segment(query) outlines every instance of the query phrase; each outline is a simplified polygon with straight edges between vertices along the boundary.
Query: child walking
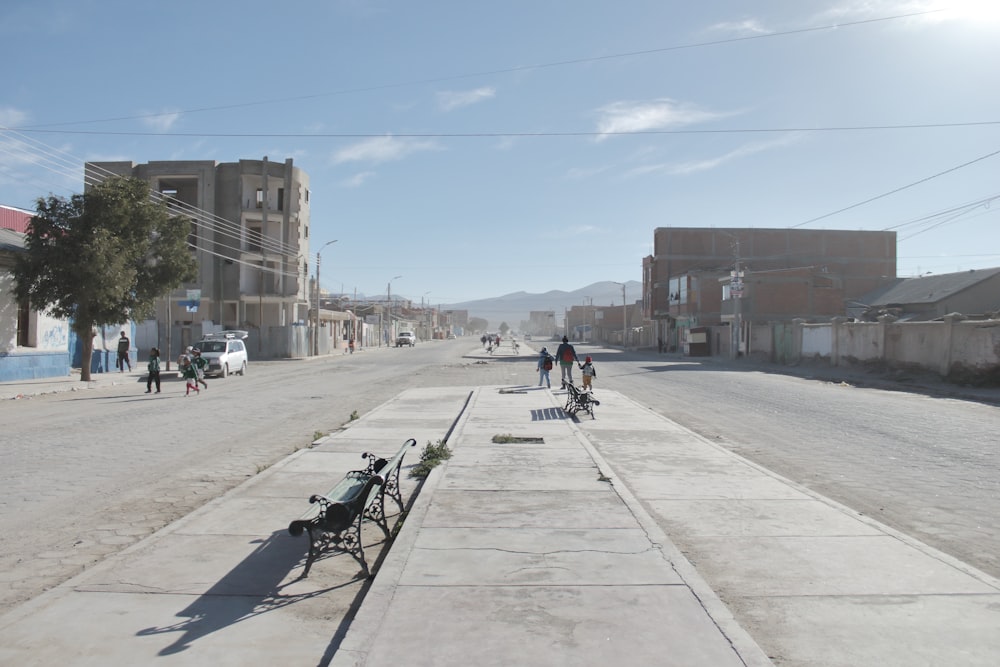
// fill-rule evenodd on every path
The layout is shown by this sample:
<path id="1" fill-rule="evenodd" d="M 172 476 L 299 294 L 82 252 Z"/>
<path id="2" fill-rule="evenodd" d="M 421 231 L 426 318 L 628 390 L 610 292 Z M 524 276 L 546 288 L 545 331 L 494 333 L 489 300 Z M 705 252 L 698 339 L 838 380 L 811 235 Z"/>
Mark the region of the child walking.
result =
<path id="1" fill-rule="evenodd" d="M 207 390 L 207 384 L 204 379 L 205 375 L 205 369 L 208 365 L 208 360 L 202 356 L 199 348 L 193 348 L 192 352 L 193 357 L 191 362 L 195 369 L 197 383 L 203 385 Z"/>
<path id="2" fill-rule="evenodd" d="M 160 375 L 159 348 L 152 347 L 150 354 L 150 358 L 147 367 L 148 372 L 147 383 L 147 389 L 145 393 L 151 393 L 153 383 L 155 383 L 156 389 L 156 393 L 160 393 L 161 386 Z"/>
<path id="3" fill-rule="evenodd" d="M 596 371 L 592 362 L 592 357 L 588 355 L 585 358 L 585 362 L 580 366 L 582 377 L 582 385 L 584 390 L 592 390 L 592 382 L 593 378 L 596 378 Z"/>
<path id="4" fill-rule="evenodd" d="M 197 374 L 194 366 L 189 360 L 181 369 L 182 376 L 186 382 L 186 391 L 185 396 L 189 395 L 191 390 L 194 389 L 196 393 L 200 393 L 197 380 Z"/>
<path id="5" fill-rule="evenodd" d="M 540 353 L 536 367 L 539 373 L 539 379 L 538 386 L 542 386 L 543 382 L 545 383 L 546 387 L 551 388 L 550 376 L 550 372 L 553 367 L 553 357 L 548 353 L 547 348 L 543 347 Z"/>

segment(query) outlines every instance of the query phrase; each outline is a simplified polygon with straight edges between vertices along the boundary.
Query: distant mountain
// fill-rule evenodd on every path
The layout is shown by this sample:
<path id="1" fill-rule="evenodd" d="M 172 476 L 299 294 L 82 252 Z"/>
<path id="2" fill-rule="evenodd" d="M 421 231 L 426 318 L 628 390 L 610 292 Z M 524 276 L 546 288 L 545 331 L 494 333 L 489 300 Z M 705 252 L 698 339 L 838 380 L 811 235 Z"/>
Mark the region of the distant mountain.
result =
<path id="1" fill-rule="evenodd" d="M 553 311 L 557 322 L 561 323 L 565 310 L 573 306 L 593 305 L 598 306 L 622 305 L 622 288 L 620 284 L 609 281 L 601 281 L 570 292 L 558 290 L 537 294 L 517 292 L 493 298 L 456 303 L 442 306 L 445 310 L 467 310 L 470 317 L 478 317 L 488 320 L 491 328 L 496 328 L 505 321 L 511 328 L 517 329 L 523 320 L 528 320 L 530 311 Z M 642 283 L 635 281 L 628 281 L 625 285 L 626 289 L 625 298 L 629 304 L 641 300 Z"/>

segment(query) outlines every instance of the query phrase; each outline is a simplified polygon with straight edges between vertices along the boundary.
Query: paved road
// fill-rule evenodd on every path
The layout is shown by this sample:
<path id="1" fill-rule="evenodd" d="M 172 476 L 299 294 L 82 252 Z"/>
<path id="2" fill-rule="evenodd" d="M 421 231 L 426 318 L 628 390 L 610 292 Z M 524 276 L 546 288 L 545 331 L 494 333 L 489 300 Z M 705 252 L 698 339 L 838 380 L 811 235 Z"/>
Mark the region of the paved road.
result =
<path id="1" fill-rule="evenodd" d="M 0 419 L 6 425 L 0 461 L 0 611 L 34 595 L 195 509 L 290 453 L 348 421 L 353 411 L 362 415 L 406 388 L 420 386 L 520 384 L 536 382 L 533 357 L 513 358 L 507 349 L 484 362 L 462 357 L 475 345 L 460 340 L 421 344 L 411 349 L 385 349 L 320 360 L 252 363 L 248 376 L 213 381 L 201 396 L 184 398 L 182 384 L 168 385 L 163 396 L 146 396 L 139 384 L 0 403 Z M 789 377 L 658 360 L 650 356 L 593 350 L 599 373 L 597 385 L 612 388 L 784 475 L 997 575 L 998 533 L 997 458 L 989 449 L 1000 426 L 1000 409 L 974 403 L 847 387 Z"/>
<path id="2" fill-rule="evenodd" d="M 353 411 L 363 415 L 408 387 L 457 383 L 474 385 L 507 382 L 509 367 L 474 363 L 460 359 L 468 343 L 422 343 L 411 349 L 381 349 L 311 361 L 252 362 L 247 376 L 208 380 L 209 390 L 185 398 L 183 382 L 165 383 L 162 395 L 145 395 L 144 383 L 0 402 L 0 422 L 5 425 L 0 448 L 0 611 L 22 602 L 203 505 L 301 447 L 309 446 L 316 434 L 330 433 L 349 420 Z"/>
<path id="3" fill-rule="evenodd" d="M 846 384 L 777 375 L 753 370 L 734 370 L 710 364 L 601 351 L 593 353 L 601 373 L 598 382 L 620 392 L 761 465 L 935 547 L 994 576 L 1000 577 L 1000 453 L 996 450 L 1000 425 L 1000 406 L 906 392 L 861 388 Z"/>

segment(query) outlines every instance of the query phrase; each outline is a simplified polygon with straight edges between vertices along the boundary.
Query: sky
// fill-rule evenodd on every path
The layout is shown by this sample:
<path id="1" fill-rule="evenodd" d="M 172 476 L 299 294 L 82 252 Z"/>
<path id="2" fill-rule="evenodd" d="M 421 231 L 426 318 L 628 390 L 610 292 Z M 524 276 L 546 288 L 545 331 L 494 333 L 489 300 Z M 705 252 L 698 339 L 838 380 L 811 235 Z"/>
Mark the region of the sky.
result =
<path id="1" fill-rule="evenodd" d="M 82 192 L 84 161 L 291 159 L 308 174 L 311 186 L 310 272 L 317 248 L 322 248 L 322 287 L 335 292 L 396 295 L 431 304 L 450 304 L 524 291 L 574 290 L 598 281 L 639 281 L 657 226 L 896 230 L 899 276 L 1000 267 L 1000 3 L 995 0 L 707 0 L 703 2 L 540 0 L 482 3 L 465 0 L 338 0 L 279 3 L 256 0 L 142 3 L 113 0 L 5 0 L 0 7 L 0 204 L 34 210 L 36 198 Z"/>

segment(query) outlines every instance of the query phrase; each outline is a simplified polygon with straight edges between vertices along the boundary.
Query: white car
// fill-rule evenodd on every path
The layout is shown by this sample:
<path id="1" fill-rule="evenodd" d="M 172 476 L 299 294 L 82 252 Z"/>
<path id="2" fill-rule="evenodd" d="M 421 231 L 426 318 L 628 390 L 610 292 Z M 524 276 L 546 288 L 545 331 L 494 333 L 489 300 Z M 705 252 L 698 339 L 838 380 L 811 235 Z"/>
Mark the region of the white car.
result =
<path id="1" fill-rule="evenodd" d="M 201 351 L 201 356 L 209 361 L 205 371 L 205 375 L 216 375 L 225 379 L 231 373 L 246 374 L 248 359 L 245 341 L 249 334 L 244 331 L 226 331 L 204 335 L 201 341 L 194 346 Z"/>
<path id="2" fill-rule="evenodd" d="M 414 332 L 400 332 L 397 336 L 395 343 L 395 347 L 400 347 L 405 345 L 410 347 L 414 346 L 416 342 L 416 338 Z"/>

